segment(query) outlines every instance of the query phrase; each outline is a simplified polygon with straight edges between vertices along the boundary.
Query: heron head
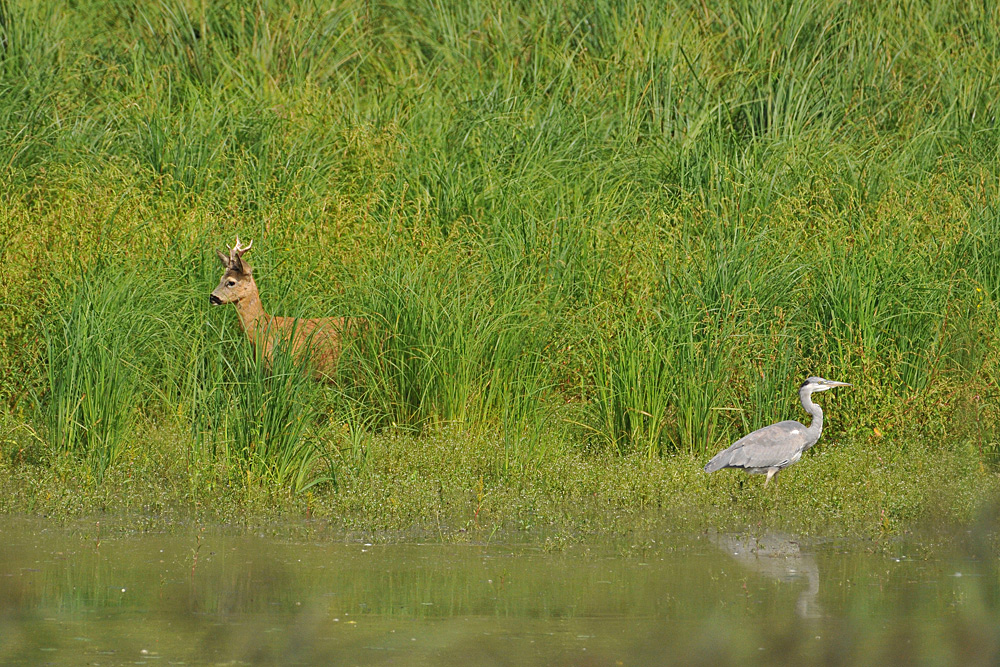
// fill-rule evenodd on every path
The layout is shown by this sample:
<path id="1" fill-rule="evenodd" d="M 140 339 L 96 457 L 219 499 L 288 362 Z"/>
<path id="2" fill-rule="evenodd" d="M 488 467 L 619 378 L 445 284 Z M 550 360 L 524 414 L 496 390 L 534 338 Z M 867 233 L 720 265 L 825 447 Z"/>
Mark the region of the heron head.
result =
<path id="1" fill-rule="evenodd" d="M 846 386 L 852 386 L 848 383 L 830 380 L 815 376 L 811 376 L 804 381 L 799 390 L 805 389 L 811 392 L 824 391 L 837 387 Z"/>

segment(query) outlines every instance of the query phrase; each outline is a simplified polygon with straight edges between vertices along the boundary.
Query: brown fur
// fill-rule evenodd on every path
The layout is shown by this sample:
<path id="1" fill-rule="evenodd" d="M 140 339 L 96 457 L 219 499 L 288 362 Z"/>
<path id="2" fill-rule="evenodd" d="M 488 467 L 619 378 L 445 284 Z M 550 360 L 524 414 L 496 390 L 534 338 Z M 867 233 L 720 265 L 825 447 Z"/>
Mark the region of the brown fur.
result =
<path id="1" fill-rule="evenodd" d="M 241 257 L 251 247 L 241 248 L 239 238 L 229 257 L 218 251 L 218 256 L 226 268 L 218 286 L 211 294 L 211 303 L 216 304 L 232 303 L 236 308 L 242 328 L 253 345 L 269 364 L 272 360 L 275 345 L 290 339 L 292 351 L 297 357 L 308 351 L 314 374 L 319 379 L 331 379 L 335 372 L 346 336 L 357 334 L 363 326 L 363 320 L 344 317 L 311 319 L 274 316 L 267 314 L 262 305 L 257 286 L 252 275 L 252 269 Z"/>

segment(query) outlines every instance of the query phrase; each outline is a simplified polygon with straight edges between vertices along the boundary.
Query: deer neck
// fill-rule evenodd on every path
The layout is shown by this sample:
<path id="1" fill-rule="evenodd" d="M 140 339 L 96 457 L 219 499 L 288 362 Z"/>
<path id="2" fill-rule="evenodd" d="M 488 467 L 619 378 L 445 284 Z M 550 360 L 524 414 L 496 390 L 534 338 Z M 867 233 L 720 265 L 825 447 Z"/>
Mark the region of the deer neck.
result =
<path id="1" fill-rule="evenodd" d="M 251 294 L 235 303 L 242 327 L 253 343 L 257 343 L 258 336 L 267 329 L 270 317 L 264 310 L 257 290 L 255 288 Z"/>

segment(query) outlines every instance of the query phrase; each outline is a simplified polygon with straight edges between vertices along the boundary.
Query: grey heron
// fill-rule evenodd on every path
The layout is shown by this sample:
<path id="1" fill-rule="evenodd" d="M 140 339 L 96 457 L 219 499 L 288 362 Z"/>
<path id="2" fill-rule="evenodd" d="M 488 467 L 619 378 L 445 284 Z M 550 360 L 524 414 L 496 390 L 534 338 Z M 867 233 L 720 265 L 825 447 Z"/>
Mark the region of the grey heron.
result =
<path id="1" fill-rule="evenodd" d="M 713 457 L 704 469 L 707 474 L 724 468 L 741 468 L 752 474 L 767 474 L 764 486 L 781 470 L 797 462 L 804 452 L 818 441 L 823 427 L 823 410 L 811 400 L 811 395 L 815 392 L 824 391 L 849 384 L 813 376 L 806 379 L 800 387 L 799 395 L 802 406 L 813 418 L 809 428 L 794 420 L 784 421 L 761 428 L 739 439 L 726 449 Z"/>

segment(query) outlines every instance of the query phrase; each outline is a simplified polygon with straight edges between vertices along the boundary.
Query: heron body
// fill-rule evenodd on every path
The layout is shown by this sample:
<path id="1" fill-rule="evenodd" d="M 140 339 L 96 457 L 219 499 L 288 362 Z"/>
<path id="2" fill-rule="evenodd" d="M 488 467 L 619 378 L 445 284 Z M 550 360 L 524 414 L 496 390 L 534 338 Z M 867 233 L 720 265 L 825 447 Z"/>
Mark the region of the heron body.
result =
<path id="1" fill-rule="evenodd" d="M 821 407 L 811 400 L 812 393 L 850 384 L 811 376 L 800 386 L 799 395 L 803 408 L 814 418 L 808 427 L 797 421 L 787 420 L 761 428 L 741 438 L 711 459 L 704 469 L 707 474 L 725 468 L 740 468 L 751 474 L 767 474 L 765 485 L 781 470 L 797 462 L 805 451 L 818 442 L 823 426 L 823 413 Z"/>

